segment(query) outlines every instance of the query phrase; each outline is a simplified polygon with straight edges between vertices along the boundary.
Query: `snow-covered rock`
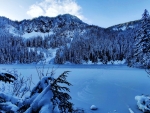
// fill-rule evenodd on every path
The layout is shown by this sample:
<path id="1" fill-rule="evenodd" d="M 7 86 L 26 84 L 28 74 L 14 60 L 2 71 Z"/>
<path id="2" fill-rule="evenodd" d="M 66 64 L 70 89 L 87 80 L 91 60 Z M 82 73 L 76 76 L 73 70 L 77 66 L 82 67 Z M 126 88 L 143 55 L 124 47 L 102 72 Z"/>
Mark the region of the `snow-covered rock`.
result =
<path id="1" fill-rule="evenodd" d="M 145 113 L 146 112 L 150 112 L 150 97 L 148 96 L 143 95 L 141 96 L 135 96 L 135 100 L 137 101 L 137 105 L 139 109 Z"/>
<path id="2" fill-rule="evenodd" d="M 98 108 L 94 105 L 93 105 L 89 108 L 92 110 L 97 110 Z"/>

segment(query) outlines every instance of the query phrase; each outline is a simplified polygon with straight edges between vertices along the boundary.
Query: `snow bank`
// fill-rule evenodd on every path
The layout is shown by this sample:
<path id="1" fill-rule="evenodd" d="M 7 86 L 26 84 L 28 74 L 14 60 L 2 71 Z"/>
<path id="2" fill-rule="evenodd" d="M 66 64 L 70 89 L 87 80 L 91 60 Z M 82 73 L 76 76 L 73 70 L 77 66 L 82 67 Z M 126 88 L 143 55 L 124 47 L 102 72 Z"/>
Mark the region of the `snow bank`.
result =
<path id="1" fill-rule="evenodd" d="M 148 96 L 143 95 L 141 96 L 135 96 L 135 100 L 137 101 L 138 108 L 145 113 L 146 112 L 150 112 L 150 97 Z"/>

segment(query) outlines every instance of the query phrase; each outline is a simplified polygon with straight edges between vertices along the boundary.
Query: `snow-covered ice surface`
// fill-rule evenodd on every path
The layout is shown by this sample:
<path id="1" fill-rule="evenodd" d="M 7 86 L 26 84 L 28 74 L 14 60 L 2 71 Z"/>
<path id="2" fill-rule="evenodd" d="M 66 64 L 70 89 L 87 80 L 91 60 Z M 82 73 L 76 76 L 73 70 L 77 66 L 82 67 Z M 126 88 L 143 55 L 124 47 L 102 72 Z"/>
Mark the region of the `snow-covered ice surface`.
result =
<path id="1" fill-rule="evenodd" d="M 71 90 L 70 95 L 72 96 L 72 100 L 70 100 L 74 103 L 75 107 L 82 108 L 87 112 L 85 113 L 143 113 L 138 109 L 136 99 L 135 101 L 135 96 L 144 94 L 145 95 L 149 95 L 150 93 L 149 86 L 150 88 L 150 78 L 149 78 L 147 73 L 142 69 L 130 68 L 124 65 L 75 65 L 70 64 L 66 65 L 46 65 L 45 68 L 45 73 L 48 67 L 51 69 L 52 67 L 57 68 L 55 75 L 56 77 L 65 71 L 71 71 L 68 76 L 67 80 L 73 84 L 74 85 L 70 87 Z M 25 76 L 28 76 L 32 74 L 34 83 L 37 83 L 39 79 L 38 78 L 34 63 L 31 65 L 0 65 L 0 70 L 9 69 L 11 69 L 15 68 L 16 69 Z M 91 105 L 95 105 L 98 109 L 94 111 L 90 110 Z"/>

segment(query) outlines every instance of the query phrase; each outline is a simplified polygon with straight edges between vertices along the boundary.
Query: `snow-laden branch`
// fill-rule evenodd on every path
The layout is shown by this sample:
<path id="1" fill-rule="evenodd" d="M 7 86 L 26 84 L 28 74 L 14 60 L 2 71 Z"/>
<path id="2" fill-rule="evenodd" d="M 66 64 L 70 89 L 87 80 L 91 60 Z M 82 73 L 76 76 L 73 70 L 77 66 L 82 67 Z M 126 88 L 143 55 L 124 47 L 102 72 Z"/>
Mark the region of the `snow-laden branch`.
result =
<path id="1" fill-rule="evenodd" d="M 11 74 L 7 73 L 0 73 L 0 80 L 4 82 L 9 82 L 9 83 L 14 81 L 15 80 L 17 79 Z"/>

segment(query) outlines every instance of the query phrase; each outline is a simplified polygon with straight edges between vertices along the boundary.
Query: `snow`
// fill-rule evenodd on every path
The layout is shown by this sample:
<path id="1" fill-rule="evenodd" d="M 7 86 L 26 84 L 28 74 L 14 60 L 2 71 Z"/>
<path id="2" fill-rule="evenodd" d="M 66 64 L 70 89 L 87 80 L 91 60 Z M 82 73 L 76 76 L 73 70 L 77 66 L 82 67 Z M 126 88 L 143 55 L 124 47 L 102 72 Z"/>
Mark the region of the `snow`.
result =
<path id="1" fill-rule="evenodd" d="M 15 36 L 20 36 L 18 31 L 17 31 L 15 27 L 8 25 L 8 27 L 9 33 L 13 34 Z"/>
<path id="2" fill-rule="evenodd" d="M 27 33 L 27 32 L 22 35 L 22 37 L 27 38 L 35 37 L 40 36 L 44 38 L 44 36 L 50 35 L 54 33 L 52 32 L 44 33 L 40 32 L 36 32 L 34 31 L 30 33 Z"/>
<path id="3" fill-rule="evenodd" d="M 115 64 L 116 65 L 125 64 L 125 59 L 121 61 L 120 60 L 112 61 L 107 62 L 107 64 Z M 94 63 L 92 61 L 88 61 L 88 62 L 83 61 L 83 64 L 90 64 L 90 65 Z M 102 62 L 99 62 L 95 64 L 102 64 L 100 65 L 104 64 Z"/>
<path id="4" fill-rule="evenodd" d="M 129 28 L 133 29 L 135 26 L 133 25 L 128 25 L 130 26 L 125 25 L 117 26 L 117 25 L 113 27 L 112 30 L 117 31 L 121 30 L 124 31 L 128 29 Z"/>
<path id="5" fill-rule="evenodd" d="M 113 28 L 114 31 L 118 31 L 118 28 L 114 27 Z"/>
<path id="6" fill-rule="evenodd" d="M 129 112 L 132 113 L 134 113 L 131 108 L 129 108 Z"/>
<path id="7" fill-rule="evenodd" d="M 138 107 L 141 111 L 146 112 L 150 112 L 150 97 L 149 96 L 145 96 L 143 95 L 141 96 L 135 96 L 135 99 L 137 102 Z"/>
<path id="8" fill-rule="evenodd" d="M 7 110 L 7 112 L 15 111 L 16 113 L 18 109 L 19 108 L 10 102 L 6 102 L 4 103 L 0 103 L 1 108 L 4 108 Z M 10 109 L 12 111 L 8 111 L 7 109 Z M 4 113 L 6 113 L 5 111 Z M 1 113 L 1 110 L 0 112 Z"/>
<path id="9" fill-rule="evenodd" d="M 50 90 L 48 89 L 50 89 L 50 85 L 49 85 L 43 90 L 45 91 L 43 91 L 35 98 L 30 107 L 25 113 L 31 113 L 32 111 L 33 110 L 37 110 L 35 109 L 40 108 L 42 109 L 38 112 L 43 113 L 52 113 L 50 111 L 52 108 L 52 103 L 50 101 L 53 95 L 52 91 Z M 48 112 L 47 109 L 50 109 Z"/>
<path id="10" fill-rule="evenodd" d="M 127 27 L 125 26 L 120 26 L 122 27 L 118 26 L 120 27 L 113 27 L 113 30 L 116 31 L 121 30 L 125 31 Z"/>
<path id="11" fill-rule="evenodd" d="M 122 26 L 120 29 L 124 31 L 125 29 L 126 31 L 126 26 Z"/>
<path id="12" fill-rule="evenodd" d="M 97 107 L 94 105 L 93 105 L 89 108 L 92 110 L 97 110 Z"/>
<path id="13" fill-rule="evenodd" d="M 94 111 L 93 112 L 96 113 L 141 113 L 136 104 L 137 103 L 134 99 L 136 95 L 145 94 L 145 95 L 150 94 L 150 90 L 148 90 L 150 86 L 150 78 L 149 78 L 147 73 L 142 69 L 130 68 L 124 65 L 96 65 L 98 64 L 88 65 L 84 64 L 84 65 L 67 64 L 65 65 L 45 65 L 45 69 L 44 71 L 46 74 L 48 67 L 51 69 L 53 68 L 56 69 L 54 78 L 55 77 L 56 77 L 65 71 L 71 71 L 69 74 L 67 80 L 74 86 L 70 86 L 70 94 L 72 98 L 71 102 L 73 102 L 75 108 L 80 108 L 85 110 L 85 112 L 90 113 L 92 112 L 91 109 L 90 110 L 91 105 L 95 105 L 98 109 Z M 32 64 L 30 65 L 25 64 L 23 65 L 0 65 L 0 70 L 5 68 L 8 69 L 16 69 L 25 76 L 30 76 L 32 73 L 34 84 L 38 83 L 39 79 L 35 68 L 36 64 Z M 39 105 L 41 105 L 47 100 L 42 100 L 42 96 L 38 97 L 35 97 L 38 99 L 33 103 L 36 103 L 39 99 L 42 101 L 38 101 Z M 37 66 L 42 67 L 42 64 Z M 51 92 L 47 92 L 47 94 L 50 93 Z M 43 110 L 46 108 L 42 108 Z"/>
<path id="14" fill-rule="evenodd" d="M 51 64 L 55 62 L 53 61 L 55 57 L 56 53 L 56 52 L 58 48 L 54 49 L 49 49 L 50 54 L 51 52 L 51 57 L 46 58 L 46 62 L 51 63 Z"/>
<path id="15" fill-rule="evenodd" d="M 6 99 L 4 101 L 6 102 L 0 102 L 0 106 L 3 108 L 7 109 L 11 108 L 12 111 L 17 111 L 18 109 L 17 105 L 20 106 L 22 102 L 22 99 L 18 99 L 20 98 L 7 94 L 3 94 L 5 93 L 0 92 L 0 99 Z"/>

